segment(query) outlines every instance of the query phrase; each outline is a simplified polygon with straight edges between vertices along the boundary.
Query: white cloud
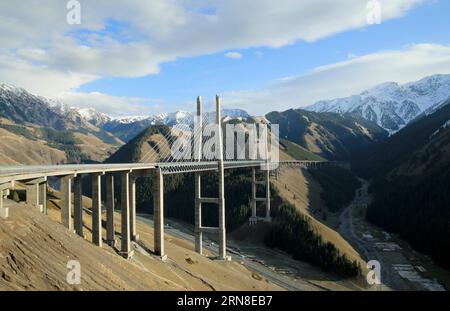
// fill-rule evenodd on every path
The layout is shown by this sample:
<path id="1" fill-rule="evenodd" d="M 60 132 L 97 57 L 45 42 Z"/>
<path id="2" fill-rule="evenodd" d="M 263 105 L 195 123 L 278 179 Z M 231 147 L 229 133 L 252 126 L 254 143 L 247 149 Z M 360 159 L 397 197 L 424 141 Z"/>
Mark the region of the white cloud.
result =
<path id="1" fill-rule="evenodd" d="M 241 53 L 237 52 L 228 52 L 224 54 L 225 56 L 225 57 L 233 59 L 241 59 L 243 57 Z"/>
<path id="2" fill-rule="evenodd" d="M 301 107 L 315 103 L 316 101 L 344 97 L 359 93 L 378 84 L 388 81 L 394 81 L 400 83 L 410 82 L 434 74 L 450 74 L 450 45 L 424 44 L 419 44 L 406 47 L 402 50 L 386 51 L 356 57 L 330 65 L 319 67 L 303 75 L 288 77 L 275 81 L 263 89 L 239 91 L 225 94 L 224 101 L 230 106 L 239 107 L 259 114 L 272 111 L 275 107 L 279 110 Z"/>
<path id="3" fill-rule="evenodd" d="M 296 0 L 250 0 L 246 1 L 236 0 L 201 1 L 183 0 L 131 0 L 127 1 L 113 0 L 82 1 L 82 24 L 78 26 L 68 25 L 66 21 L 67 10 L 60 0 L 46 0 L 45 5 L 39 0 L 25 0 L 13 2 L 0 1 L 0 80 L 18 85 L 46 95 L 56 95 L 69 90 L 75 90 L 82 84 L 104 77 L 136 77 L 159 73 L 159 64 L 180 58 L 253 47 L 279 47 L 293 43 L 299 40 L 312 41 L 340 32 L 366 26 L 366 1 L 356 0 L 339 1 L 329 0 L 300 1 Z M 384 21 L 402 16 L 406 11 L 426 0 L 381 0 Z"/>

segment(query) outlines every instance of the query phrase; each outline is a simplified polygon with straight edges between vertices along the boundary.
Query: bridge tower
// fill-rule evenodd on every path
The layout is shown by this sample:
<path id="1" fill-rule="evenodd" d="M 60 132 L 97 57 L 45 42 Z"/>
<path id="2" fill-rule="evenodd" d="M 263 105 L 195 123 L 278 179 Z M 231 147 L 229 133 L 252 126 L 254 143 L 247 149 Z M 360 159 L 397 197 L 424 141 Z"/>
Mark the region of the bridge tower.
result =
<path id="1" fill-rule="evenodd" d="M 249 225 L 256 225 L 259 220 L 262 220 L 267 222 L 271 222 L 270 209 L 271 209 L 270 202 L 270 166 L 268 152 L 268 132 L 265 138 L 263 134 L 263 138 L 267 141 L 264 143 L 265 153 L 265 157 L 266 161 L 265 165 L 262 165 L 261 169 L 264 173 L 265 179 L 262 181 L 257 181 L 256 176 L 256 168 L 252 168 L 252 196 L 251 205 L 252 215 L 249 220 Z M 264 202 L 266 207 L 265 212 L 265 217 L 257 217 L 257 202 Z M 265 198 L 257 198 L 257 185 L 265 186 Z"/>
<path id="2" fill-rule="evenodd" d="M 195 175 L 195 251 L 200 254 L 203 255 L 202 244 L 202 232 L 200 229 L 202 226 L 202 213 L 201 190 L 201 175 L 198 171 Z M 195 136 L 194 147 L 195 156 L 194 159 L 199 162 L 200 162 L 202 158 L 202 126 L 203 122 L 202 115 L 202 98 L 199 96 L 197 99 L 197 111 L 195 123 L 199 128 L 198 130 L 200 131 L 196 137 Z"/>
<path id="3" fill-rule="evenodd" d="M 218 179 L 219 189 L 218 194 L 219 216 L 219 259 L 227 260 L 226 249 L 226 236 L 225 209 L 224 186 L 224 176 L 223 139 L 222 123 L 221 112 L 221 103 L 220 98 L 217 94 L 216 99 L 216 121 L 218 129 L 218 140 L 219 146 L 218 157 L 219 155 L 218 164 Z"/>
<path id="4" fill-rule="evenodd" d="M 218 259 L 223 260 L 229 260 L 226 250 L 226 232 L 224 184 L 223 132 L 222 127 L 221 104 L 220 97 L 216 95 L 216 114 L 217 134 L 217 142 L 218 170 L 218 198 L 205 198 L 201 196 L 201 177 L 200 173 L 195 173 L 195 251 L 202 255 L 202 243 L 203 233 L 213 233 L 218 234 L 219 240 L 219 254 Z M 202 226 L 202 203 L 212 203 L 218 205 L 219 215 L 219 226 L 216 228 Z M 198 97 L 197 102 L 197 111 L 196 120 L 200 126 L 199 133 L 196 132 L 194 144 L 195 160 L 199 162 L 202 160 L 203 149 L 202 142 L 202 101 L 201 97 Z"/>

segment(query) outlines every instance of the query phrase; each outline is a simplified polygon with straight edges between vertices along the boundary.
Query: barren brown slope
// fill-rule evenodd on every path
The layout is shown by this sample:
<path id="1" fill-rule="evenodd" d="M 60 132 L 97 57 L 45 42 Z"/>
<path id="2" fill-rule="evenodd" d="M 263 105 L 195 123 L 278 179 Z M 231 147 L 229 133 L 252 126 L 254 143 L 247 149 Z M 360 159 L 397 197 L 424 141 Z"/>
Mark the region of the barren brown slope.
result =
<path id="1" fill-rule="evenodd" d="M 324 240 L 333 243 L 341 253 L 346 255 L 351 260 L 357 260 L 362 268 L 365 269 L 366 265 L 360 254 L 334 229 L 338 227 L 338 217 L 326 209 L 325 201 L 324 203 L 319 194 L 323 191 L 319 184 L 306 170 L 287 168 L 281 168 L 278 180 L 273 180 L 272 183 L 277 189 L 281 197 L 295 206 L 300 213 L 306 216 L 317 233 L 321 235 Z M 280 159 L 285 160 L 291 158 L 283 152 L 280 152 Z M 323 211 L 327 211 L 327 222 L 320 219 Z"/>
<path id="2" fill-rule="evenodd" d="M 66 156 L 65 152 L 48 146 L 44 141 L 38 140 L 32 140 L 0 128 L 0 165 L 13 165 L 24 164 L 28 165 L 43 164 L 56 164 L 66 162 Z"/>
<path id="3" fill-rule="evenodd" d="M 152 227 L 138 223 L 138 229 L 142 239 L 141 243 L 143 247 L 134 246 L 136 251 L 134 258 L 129 261 L 123 259 L 110 247 L 99 248 L 70 232 L 52 218 L 59 217 L 57 210 L 50 209 L 50 216 L 45 216 L 25 204 L 8 201 L 6 203 L 10 208 L 11 217 L 7 220 L 0 219 L 0 290 L 214 290 L 267 290 L 279 288 L 263 279 L 259 281 L 252 277 L 252 273 L 238 263 L 214 261 L 198 255 L 194 252 L 192 243 L 166 236 L 167 250 L 170 258 L 164 263 L 145 249 L 153 249 Z M 71 286 L 65 281 L 68 270 L 66 266 L 69 260 L 77 260 L 81 263 L 82 285 Z"/>

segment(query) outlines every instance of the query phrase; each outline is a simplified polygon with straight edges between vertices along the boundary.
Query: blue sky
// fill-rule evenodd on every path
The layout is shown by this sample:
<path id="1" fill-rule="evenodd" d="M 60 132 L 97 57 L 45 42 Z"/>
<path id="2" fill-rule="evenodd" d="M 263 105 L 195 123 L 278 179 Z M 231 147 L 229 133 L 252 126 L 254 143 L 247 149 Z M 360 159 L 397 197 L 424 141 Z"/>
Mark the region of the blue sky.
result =
<path id="1" fill-rule="evenodd" d="M 270 0 L 250 1 L 241 8 L 243 2 L 235 0 L 201 1 L 177 0 L 161 2 L 132 0 L 129 7 L 120 7 L 119 2 L 98 0 L 95 5 L 81 0 L 82 25 L 74 28 L 63 24 L 59 33 L 45 27 L 36 15 L 28 26 L 40 41 L 13 40 L 9 29 L 0 32 L 8 44 L 0 50 L 1 81 L 19 85 L 38 93 L 64 101 L 73 106 L 92 107 L 111 115 L 133 115 L 192 109 L 196 96 L 203 95 L 210 104 L 216 93 L 222 94 L 226 106 L 246 109 L 255 114 L 312 104 L 318 100 L 350 95 L 387 80 L 403 83 L 436 73 L 450 73 L 449 17 L 450 1 L 440 0 L 381 0 L 382 24 L 369 26 L 365 23 L 366 1 L 356 0 L 337 1 L 322 0 L 316 1 Z M 47 0 L 50 4 L 42 18 L 59 20 L 61 13 L 53 0 Z M 239 53 L 240 58 L 227 58 L 226 53 Z M 14 15 L 22 9 L 16 6 L 17 12 L 5 10 L 5 14 Z"/>
<path id="2" fill-rule="evenodd" d="M 211 97 L 216 93 L 225 93 L 237 90 L 262 88 L 271 81 L 289 76 L 298 75 L 319 66 L 338 62 L 344 60 L 353 55 L 363 55 L 382 50 L 398 49 L 409 44 L 427 42 L 450 44 L 450 20 L 447 15 L 450 10 L 450 2 L 441 0 L 425 4 L 409 12 L 403 18 L 387 21 L 379 25 L 374 25 L 338 34 L 313 42 L 300 42 L 279 48 L 251 48 L 239 50 L 232 50 L 242 54 L 242 59 L 232 59 L 224 57 L 225 51 L 209 55 L 181 59 L 163 64 L 159 74 L 138 78 L 107 78 L 84 85 L 79 89 L 86 92 L 99 91 L 116 96 L 156 98 L 172 103 L 179 109 L 187 108 L 183 105 L 187 102 L 193 102 L 198 95 L 205 95 Z"/>

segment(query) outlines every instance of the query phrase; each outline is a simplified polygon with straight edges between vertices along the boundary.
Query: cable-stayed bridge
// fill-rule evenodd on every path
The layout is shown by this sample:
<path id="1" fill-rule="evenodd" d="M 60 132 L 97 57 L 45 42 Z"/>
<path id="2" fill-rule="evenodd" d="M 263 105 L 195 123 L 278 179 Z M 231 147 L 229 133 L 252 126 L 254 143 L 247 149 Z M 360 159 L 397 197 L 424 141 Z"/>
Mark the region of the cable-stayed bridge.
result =
<path id="1" fill-rule="evenodd" d="M 166 133 L 157 133 L 145 154 L 141 156 L 140 163 L 60 165 L 44 166 L 0 166 L 0 218 L 7 218 L 10 212 L 3 203 L 18 182 L 23 183 L 26 189 L 26 203 L 47 214 L 47 191 L 49 178 L 56 178 L 60 180 L 62 200 L 61 209 L 61 223 L 69 230 L 83 237 L 83 197 L 82 177 L 91 178 L 92 218 L 92 242 L 101 247 L 104 242 L 111 246 L 116 244 L 114 213 L 116 209 L 115 189 L 120 187 L 120 210 L 121 214 L 120 253 L 124 258 L 130 258 L 133 254 L 131 243 L 139 238 L 136 229 L 136 178 L 153 178 L 154 252 L 163 259 L 166 258 L 164 243 L 164 175 L 193 173 L 195 177 L 195 192 L 192 197 L 195 202 L 195 250 L 202 255 L 202 245 L 203 233 L 217 234 L 219 238 L 219 259 L 226 260 L 228 257 L 226 253 L 225 203 L 225 170 L 248 168 L 252 170 L 252 196 L 250 225 L 262 221 L 271 221 L 270 212 L 270 179 L 271 173 L 277 174 L 279 167 L 288 166 L 307 168 L 317 168 L 325 166 L 342 166 L 343 164 L 335 162 L 305 161 L 280 161 L 268 156 L 269 144 L 273 152 L 277 143 L 272 136 L 269 143 L 269 131 L 263 132 L 259 128 L 259 135 L 253 138 L 247 130 L 242 134 L 244 138 L 231 145 L 222 143 L 224 135 L 220 98 L 216 97 L 216 113 L 202 113 L 201 97 L 197 102 L 197 113 L 195 117 L 186 119 Z M 206 172 L 214 172 L 218 174 L 218 186 L 217 197 L 209 198 L 201 196 L 201 176 Z M 217 204 L 219 212 L 219 227 L 206 227 L 202 225 L 202 204 Z M 102 211 L 106 210 L 106 237 L 102 236 Z M 261 217 L 257 215 L 257 205 L 259 201 L 265 205 L 265 214 Z M 265 186 L 265 197 L 257 198 L 257 185 Z M 256 180 L 256 170 L 264 171 L 264 180 Z M 244 147 L 244 152 L 240 152 L 239 147 Z M 257 125 L 251 125 L 250 129 L 255 129 Z M 231 133 L 234 139 L 238 134 Z M 227 143 L 231 136 L 228 132 Z"/>

